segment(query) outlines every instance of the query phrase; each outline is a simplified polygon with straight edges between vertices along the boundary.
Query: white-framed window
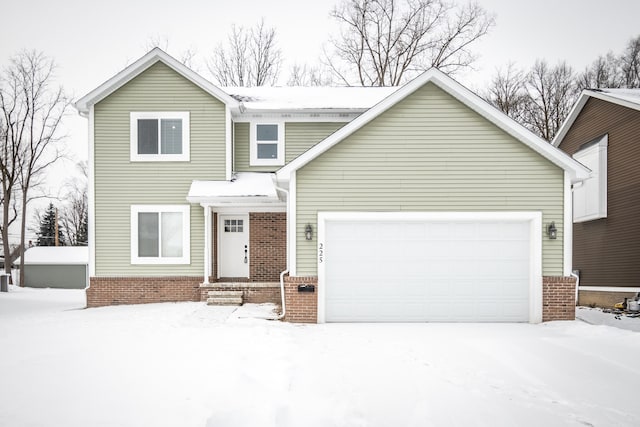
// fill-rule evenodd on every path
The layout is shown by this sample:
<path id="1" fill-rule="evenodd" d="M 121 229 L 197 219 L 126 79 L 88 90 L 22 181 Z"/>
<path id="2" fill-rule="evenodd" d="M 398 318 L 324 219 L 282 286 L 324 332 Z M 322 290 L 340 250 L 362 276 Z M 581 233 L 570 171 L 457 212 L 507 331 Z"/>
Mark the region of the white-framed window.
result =
<path id="1" fill-rule="evenodd" d="M 284 165 L 285 161 L 284 157 L 285 155 L 285 127 L 283 122 L 252 122 L 250 126 L 250 165 L 263 166 L 279 166 Z"/>
<path id="2" fill-rule="evenodd" d="M 131 264 L 190 264 L 190 205 L 131 205 Z"/>
<path id="3" fill-rule="evenodd" d="M 582 222 L 607 217 L 607 157 L 608 135 L 604 135 L 582 146 L 580 150 L 573 155 L 573 158 L 587 167 L 592 171 L 590 177 L 573 188 L 573 216 L 574 222 Z"/>
<path id="4" fill-rule="evenodd" d="M 131 161 L 190 161 L 190 112 L 130 112 L 130 129 Z"/>

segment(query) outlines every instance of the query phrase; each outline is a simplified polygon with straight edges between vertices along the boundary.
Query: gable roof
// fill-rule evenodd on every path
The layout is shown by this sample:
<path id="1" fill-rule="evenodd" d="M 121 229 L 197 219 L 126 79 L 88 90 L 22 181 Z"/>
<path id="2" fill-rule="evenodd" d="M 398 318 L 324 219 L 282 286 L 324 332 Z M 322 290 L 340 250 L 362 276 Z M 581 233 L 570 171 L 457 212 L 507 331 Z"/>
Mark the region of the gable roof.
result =
<path id="1" fill-rule="evenodd" d="M 552 142 L 553 146 L 558 147 L 570 129 L 587 102 L 591 97 L 640 111 L 640 89 L 635 89 L 603 88 L 601 89 L 587 89 L 583 90 L 568 116 L 563 123 Z"/>
<path id="2" fill-rule="evenodd" d="M 81 98 L 74 104 L 77 110 L 82 114 L 88 114 L 90 107 L 108 96 L 156 63 L 161 62 L 179 74 L 222 102 L 231 107 L 236 107 L 240 104 L 231 96 L 159 48 L 156 47 L 121 71 L 98 87 Z"/>
<path id="3" fill-rule="evenodd" d="M 507 133 L 570 174 L 572 181 L 581 181 L 589 176 L 589 170 L 563 152 L 537 136 L 494 107 L 462 85 L 437 69 L 431 68 L 403 86 L 343 127 L 277 171 L 278 180 L 288 180 L 291 172 L 296 171 L 352 134 L 426 84 L 430 82 L 446 92 Z"/>

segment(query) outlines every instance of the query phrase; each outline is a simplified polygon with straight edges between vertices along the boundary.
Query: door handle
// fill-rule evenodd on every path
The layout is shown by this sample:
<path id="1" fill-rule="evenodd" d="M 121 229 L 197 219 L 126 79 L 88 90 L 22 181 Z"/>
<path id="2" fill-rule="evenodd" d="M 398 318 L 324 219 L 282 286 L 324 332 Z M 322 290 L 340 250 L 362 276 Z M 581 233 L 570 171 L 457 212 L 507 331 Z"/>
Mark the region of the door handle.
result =
<path id="1" fill-rule="evenodd" d="M 244 263 L 247 264 L 248 262 L 248 252 L 247 245 L 245 245 L 244 248 Z"/>

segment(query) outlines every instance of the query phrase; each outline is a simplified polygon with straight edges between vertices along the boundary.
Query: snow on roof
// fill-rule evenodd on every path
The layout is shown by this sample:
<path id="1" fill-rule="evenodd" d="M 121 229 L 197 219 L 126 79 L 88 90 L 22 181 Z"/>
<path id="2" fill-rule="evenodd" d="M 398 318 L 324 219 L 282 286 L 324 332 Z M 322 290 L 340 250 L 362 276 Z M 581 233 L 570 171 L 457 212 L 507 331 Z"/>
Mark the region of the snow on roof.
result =
<path id="1" fill-rule="evenodd" d="M 192 203 L 218 203 L 245 202 L 264 202 L 271 203 L 279 201 L 273 178 L 275 174 L 267 173 L 243 172 L 245 173 L 237 173 L 231 181 L 193 181 L 188 194 L 187 200 Z"/>
<path id="2" fill-rule="evenodd" d="M 606 94 L 611 97 L 616 98 L 620 100 L 629 102 L 640 105 L 640 89 L 616 88 L 605 88 L 601 89 L 594 89 L 593 92 L 601 92 Z"/>
<path id="3" fill-rule="evenodd" d="M 61 246 L 57 247 L 53 246 L 37 246 L 25 250 L 25 265 L 43 264 L 54 265 L 79 264 L 88 264 L 89 254 L 89 249 L 85 246 Z M 19 257 L 14 264 L 20 263 Z"/>
<path id="4" fill-rule="evenodd" d="M 223 87 L 222 89 L 245 106 L 248 110 L 286 110 L 309 109 L 355 109 L 362 110 L 370 108 L 397 90 L 398 87 L 263 87 Z"/>

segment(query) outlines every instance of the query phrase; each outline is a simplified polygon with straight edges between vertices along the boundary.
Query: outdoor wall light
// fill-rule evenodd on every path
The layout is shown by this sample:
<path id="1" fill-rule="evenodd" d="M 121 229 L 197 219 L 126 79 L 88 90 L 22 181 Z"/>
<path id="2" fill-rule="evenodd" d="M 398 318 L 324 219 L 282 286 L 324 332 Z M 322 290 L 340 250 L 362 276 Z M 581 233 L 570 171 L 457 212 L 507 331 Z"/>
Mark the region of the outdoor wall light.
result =
<path id="1" fill-rule="evenodd" d="M 305 239 L 309 241 L 312 240 L 312 226 L 309 224 L 307 224 L 305 228 Z"/>
<path id="2" fill-rule="evenodd" d="M 552 221 L 549 225 L 547 229 L 549 239 L 557 239 L 557 229 L 555 225 L 555 222 Z"/>

